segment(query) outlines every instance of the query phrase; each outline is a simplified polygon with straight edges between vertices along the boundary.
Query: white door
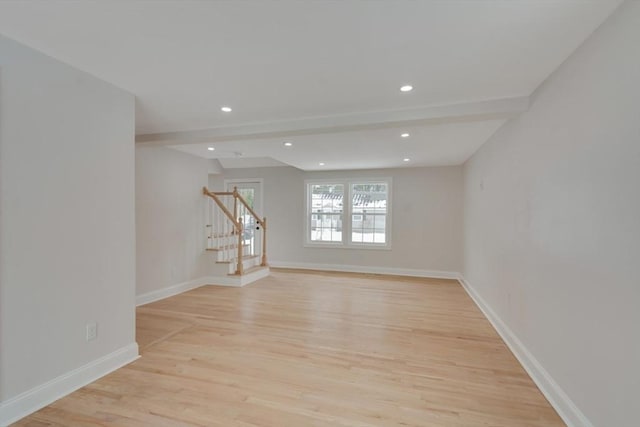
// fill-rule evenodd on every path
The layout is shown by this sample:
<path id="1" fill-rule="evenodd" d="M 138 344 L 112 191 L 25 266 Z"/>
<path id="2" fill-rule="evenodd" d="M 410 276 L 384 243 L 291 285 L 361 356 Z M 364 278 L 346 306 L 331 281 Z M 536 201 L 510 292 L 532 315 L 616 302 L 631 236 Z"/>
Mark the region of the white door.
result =
<path id="1" fill-rule="evenodd" d="M 262 188 L 263 184 L 262 179 L 230 179 L 225 181 L 226 191 L 232 192 L 235 187 L 251 209 L 253 209 L 260 218 L 264 218 L 262 206 Z M 238 219 L 243 222 L 244 236 L 244 243 L 250 246 L 252 254 L 257 254 L 262 252 L 262 232 L 259 225 L 255 221 L 248 211 L 245 215 L 241 215 Z M 243 212 L 240 208 L 239 212 Z"/>

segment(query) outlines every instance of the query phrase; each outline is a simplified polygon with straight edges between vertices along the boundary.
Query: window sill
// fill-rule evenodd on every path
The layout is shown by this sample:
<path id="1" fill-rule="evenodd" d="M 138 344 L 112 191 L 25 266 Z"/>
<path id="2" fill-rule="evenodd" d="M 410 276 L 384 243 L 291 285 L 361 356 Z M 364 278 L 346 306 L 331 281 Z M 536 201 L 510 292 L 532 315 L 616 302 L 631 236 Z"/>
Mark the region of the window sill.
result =
<path id="1" fill-rule="evenodd" d="M 326 243 L 314 243 L 306 242 L 303 246 L 307 248 L 332 249 L 364 250 L 392 250 L 391 244 L 382 245 L 360 244 L 362 245 L 354 244 Z"/>

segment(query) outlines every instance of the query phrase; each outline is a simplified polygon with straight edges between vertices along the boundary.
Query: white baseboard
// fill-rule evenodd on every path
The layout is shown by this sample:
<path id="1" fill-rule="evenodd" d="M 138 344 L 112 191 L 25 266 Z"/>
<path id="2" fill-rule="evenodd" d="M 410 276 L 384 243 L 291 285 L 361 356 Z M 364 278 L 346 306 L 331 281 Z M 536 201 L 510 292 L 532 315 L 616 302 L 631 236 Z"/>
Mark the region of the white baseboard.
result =
<path id="1" fill-rule="evenodd" d="M 206 285 L 241 287 L 260 279 L 269 275 L 269 269 L 261 269 L 252 273 L 238 277 L 233 275 L 221 276 L 206 276 L 136 296 L 136 306 L 140 306 L 179 294 Z M 273 261 L 269 263 L 270 267 L 282 268 L 363 273 L 432 278 L 451 279 L 457 280 L 460 275 L 456 272 L 410 269 L 404 269 L 388 267 L 356 266 L 352 265 L 303 263 Z"/>
<path id="2" fill-rule="evenodd" d="M 235 276 L 231 275 L 225 276 L 206 276 L 147 293 L 136 296 L 136 306 L 140 306 L 179 294 L 194 289 L 207 285 L 222 286 L 241 287 L 260 279 L 269 275 L 269 269 L 261 269 L 254 272 L 241 276 Z"/>
<path id="3" fill-rule="evenodd" d="M 218 286 L 239 287 L 243 286 L 239 277 L 237 276 L 208 276 L 201 279 L 206 282 L 205 285 Z"/>
<path id="4" fill-rule="evenodd" d="M 569 427 L 594 427 L 590 421 L 561 388 L 557 383 L 513 332 L 486 302 L 460 274 L 458 279 L 465 290 L 492 325 L 546 398 Z"/>
<path id="5" fill-rule="evenodd" d="M 139 358 L 138 345 L 134 342 L 100 358 L 20 394 L 0 404 L 0 426 L 6 426 L 42 408 L 111 372 Z"/>
<path id="6" fill-rule="evenodd" d="M 410 269 L 387 267 L 365 266 L 334 264 L 301 263 L 297 262 L 271 261 L 269 263 L 271 267 L 276 268 L 302 269 L 311 270 L 361 273 L 419 277 L 442 279 L 452 279 L 457 280 L 460 275 L 456 272 L 430 270 Z"/>
<path id="7" fill-rule="evenodd" d="M 268 276 L 270 273 L 269 268 L 264 269 L 260 269 L 250 273 L 239 276 L 211 277 L 202 278 L 206 283 L 208 285 L 219 286 L 223 286 L 242 287 L 255 281 Z"/>
<path id="8" fill-rule="evenodd" d="M 209 283 L 207 277 L 200 278 L 174 285 L 154 291 L 136 296 L 136 306 L 147 304 L 156 301 L 188 291 L 199 287 Z"/>

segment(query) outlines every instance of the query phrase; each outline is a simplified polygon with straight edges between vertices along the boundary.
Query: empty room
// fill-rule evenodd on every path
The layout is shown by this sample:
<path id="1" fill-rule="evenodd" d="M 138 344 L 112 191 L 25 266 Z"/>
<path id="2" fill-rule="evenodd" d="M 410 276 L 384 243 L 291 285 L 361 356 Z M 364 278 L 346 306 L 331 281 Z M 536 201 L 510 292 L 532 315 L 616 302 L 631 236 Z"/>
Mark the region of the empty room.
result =
<path id="1" fill-rule="evenodd" d="M 640 134 L 640 0 L 382 0 L 378 1 L 4 0 L 0 2 L 0 426 L 7 426 L 442 427 L 637 427 L 640 423 Z"/>

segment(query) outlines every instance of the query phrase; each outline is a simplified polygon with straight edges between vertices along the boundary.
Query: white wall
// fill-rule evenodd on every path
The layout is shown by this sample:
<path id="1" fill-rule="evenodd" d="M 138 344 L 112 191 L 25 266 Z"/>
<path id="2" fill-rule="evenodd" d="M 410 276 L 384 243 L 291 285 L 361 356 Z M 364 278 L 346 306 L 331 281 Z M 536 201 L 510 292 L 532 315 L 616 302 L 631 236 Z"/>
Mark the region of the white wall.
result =
<path id="1" fill-rule="evenodd" d="M 572 416 L 576 426 L 589 423 L 580 419 L 579 410 L 596 426 L 638 426 L 637 405 L 640 395 L 640 157 L 640 2 L 627 2 L 536 91 L 529 111 L 506 125 L 465 164 L 465 215 L 464 274 L 469 284 L 515 335 L 579 409 Z"/>
<path id="2" fill-rule="evenodd" d="M 106 355 L 125 349 L 125 354 L 136 356 L 135 331 L 134 104 L 134 97 L 104 82 L 0 36 L 0 401 L 0 425 L 20 406 L 24 410 L 50 390 L 34 388 Z M 85 324 L 90 321 L 98 322 L 98 338 L 90 342 L 85 341 Z M 7 401 L 28 390 L 31 403 Z"/>
<path id="3" fill-rule="evenodd" d="M 139 144 L 136 147 L 136 210 L 137 264 L 137 295 L 140 296 L 186 282 L 206 275 L 202 269 L 202 256 L 206 247 L 206 238 L 204 218 L 204 197 L 201 189 L 207 185 L 209 164 L 208 160 L 163 147 L 144 146 Z"/>
<path id="4" fill-rule="evenodd" d="M 226 169 L 223 175 L 210 175 L 210 187 L 217 191 L 223 190 L 223 178 L 264 178 L 264 215 L 268 220 L 268 261 L 277 265 L 304 266 L 310 264 L 329 266 L 360 266 L 370 271 L 409 272 L 416 274 L 423 272 L 460 272 L 462 267 L 462 199 L 463 184 L 461 167 L 418 168 L 323 172 L 304 172 L 292 167 L 273 167 L 253 169 Z M 305 189 L 303 180 L 315 178 L 324 179 L 350 177 L 370 178 L 375 177 L 389 177 L 393 178 L 392 197 L 392 250 L 383 250 L 316 248 L 304 247 Z"/>

